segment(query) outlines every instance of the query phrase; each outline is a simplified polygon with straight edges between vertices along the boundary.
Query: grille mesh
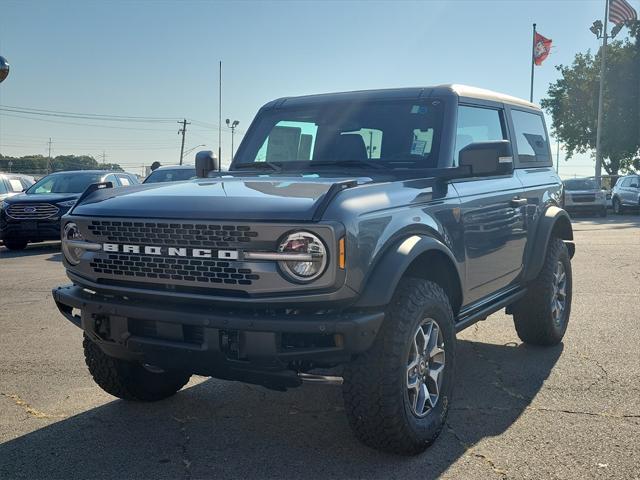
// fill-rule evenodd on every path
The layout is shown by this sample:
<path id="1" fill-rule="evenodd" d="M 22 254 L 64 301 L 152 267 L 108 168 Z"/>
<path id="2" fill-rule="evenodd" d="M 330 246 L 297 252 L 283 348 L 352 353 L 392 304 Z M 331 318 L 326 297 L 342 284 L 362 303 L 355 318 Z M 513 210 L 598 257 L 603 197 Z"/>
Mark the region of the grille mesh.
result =
<path id="1" fill-rule="evenodd" d="M 251 285 L 253 280 L 258 280 L 259 276 L 252 273 L 252 269 L 242 268 L 233 262 L 205 259 L 188 259 L 144 256 L 123 254 L 110 254 L 105 258 L 94 258 L 90 264 L 95 273 L 116 276 L 146 278 L 164 280 L 177 280 L 204 284 L 211 283 L 218 284 Z"/>
<path id="2" fill-rule="evenodd" d="M 8 207 L 6 211 L 9 216 L 15 219 L 20 219 L 27 220 L 46 219 L 54 216 L 58 213 L 59 209 L 54 205 L 46 203 L 21 203 L 17 204 L 13 204 Z"/>
<path id="3" fill-rule="evenodd" d="M 250 226 L 243 225 L 237 226 L 236 225 L 181 223 L 137 222 L 123 221 L 102 221 L 94 220 L 88 227 L 92 234 L 108 241 L 121 243 L 136 244 L 164 245 L 186 247 L 228 247 L 232 245 L 245 245 L 258 236 L 257 232 L 252 231 Z"/>

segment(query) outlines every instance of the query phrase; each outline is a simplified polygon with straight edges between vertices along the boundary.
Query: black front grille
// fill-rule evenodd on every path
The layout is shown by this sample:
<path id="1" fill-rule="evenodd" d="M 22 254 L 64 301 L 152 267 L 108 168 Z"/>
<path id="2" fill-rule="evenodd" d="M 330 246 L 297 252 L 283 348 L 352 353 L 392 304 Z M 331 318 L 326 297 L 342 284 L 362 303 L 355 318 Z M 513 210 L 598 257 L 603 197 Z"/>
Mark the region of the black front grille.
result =
<path id="1" fill-rule="evenodd" d="M 258 236 L 257 232 L 251 230 L 251 226 L 243 225 L 180 223 L 143 222 L 127 221 L 108 221 L 94 220 L 88 227 L 89 231 L 101 240 L 120 243 L 176 246 L 192 248 L 196 247 L 222 248 L 234 245 L 245 245 Z"/>
<path id="2" fill-rule="evenodd" d="M 54 205 L 46 203 L 17 203 L 9 206 L 6 211 L 9 216 L 15 219 L 28 220 L 46 219 L 58 215 L 59 209 Z"/>
<path id="3" fill-rule="evenodd" d="M 95 273 L 116 276 L 135 278 L 146 278 L 162 280 L 175 280 L 208 284 L 251 285 L 254 280 L 258 280 L 259 276 L 253 273 L 251 269 L 241 267 L 235 262 L 207 259 L 191 259 L 133 255 L 116 253 L 109 255 L 105 258 L 94 258 L 89 264 Z"/>

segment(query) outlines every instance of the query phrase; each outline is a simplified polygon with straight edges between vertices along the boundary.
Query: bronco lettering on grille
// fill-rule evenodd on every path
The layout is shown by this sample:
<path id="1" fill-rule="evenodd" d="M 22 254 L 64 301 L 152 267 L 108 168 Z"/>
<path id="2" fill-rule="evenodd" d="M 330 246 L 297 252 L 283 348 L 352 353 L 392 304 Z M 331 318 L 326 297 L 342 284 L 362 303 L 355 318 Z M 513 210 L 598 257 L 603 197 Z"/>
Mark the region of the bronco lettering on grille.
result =
<path id="1" fill-rule="evenodd" d="M 234 260 L 238 260 L 238 252 L 233 250 L 215 250 L 203 248 L 164 247 L 158 246 L 124 245 L 109 243 L 102 243 L 102 249 L 106 252 L 119 252 L 133 254 L 156 255 L 183 257 L 206 258 L 212 258 L 216 257 L 220 259 Z"/>

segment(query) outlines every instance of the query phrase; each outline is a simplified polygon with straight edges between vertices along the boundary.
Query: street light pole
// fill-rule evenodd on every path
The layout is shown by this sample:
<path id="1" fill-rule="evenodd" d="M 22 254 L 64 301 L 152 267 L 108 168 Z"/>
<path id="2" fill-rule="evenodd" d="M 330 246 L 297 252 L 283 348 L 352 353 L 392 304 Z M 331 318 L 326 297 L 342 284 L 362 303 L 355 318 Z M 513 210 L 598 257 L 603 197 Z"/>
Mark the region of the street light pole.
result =
<path id="1" fill-rule="evenodd" d="M 239 123 L 239 121 L 235 120 L 232 123 L 227 117 L 226 122 L 227 127 L 231 129 L 231 162 L 233 162 L 234 148 L 234 137 L 235 129 Z"/>

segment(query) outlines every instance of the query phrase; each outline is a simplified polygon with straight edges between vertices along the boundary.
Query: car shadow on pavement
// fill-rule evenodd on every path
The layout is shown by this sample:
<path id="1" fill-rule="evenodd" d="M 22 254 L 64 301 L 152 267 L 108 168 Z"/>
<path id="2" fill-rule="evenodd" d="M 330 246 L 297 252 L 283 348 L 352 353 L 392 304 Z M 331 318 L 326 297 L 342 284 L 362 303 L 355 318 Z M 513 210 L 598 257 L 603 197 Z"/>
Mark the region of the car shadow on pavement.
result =
<path id="1" fill-rule="evenodd" d="M 60 242 L 49 242 L 45 243 L 30 244 L 23 250 L 9 250 L 0 243 L 0 259 L 5 258 L 12 258 L 34 256 L 46 254 L 52 252 L 60 252 Z"/>
<path id="2" fill-rule="evenodd" d="M 573 217 L 571 218 L 573 225 L 574 231 L 583 229 L 584 226 L 602 226 L 613 230 L 633 228 L 640 228 L 640 215 L 633 214 L 625 214 L 623 215 L 610 215 L 606 218 L 586 217 Z"/>
<path id="3" fill-rule="evenodd" d="M 171 399 L 153 404 L 139 404 L 117 400 L 42 428 L 0 445 L 0 478 L 221 478 L 395 478 L 412 474 L 415 478 L 436 478 L 465 455 L 485 477 L 496 475 L 491 469 L 499 468 L 473 449 L 482 439 L 499 435 L 509 428 L 530 405 L 559 358 L 563 347 L 539 348 L 513 344 L 499 345 L 459 340 L 457 351 L 457 389 L 447 423 L 439 439 L 423 455 L 408 457 L 383 454 L 359 444 L 349 429 L 339 387 L 311 385 L 281 393 L 239 383 L 207 380 L 185 389 Z"/>

